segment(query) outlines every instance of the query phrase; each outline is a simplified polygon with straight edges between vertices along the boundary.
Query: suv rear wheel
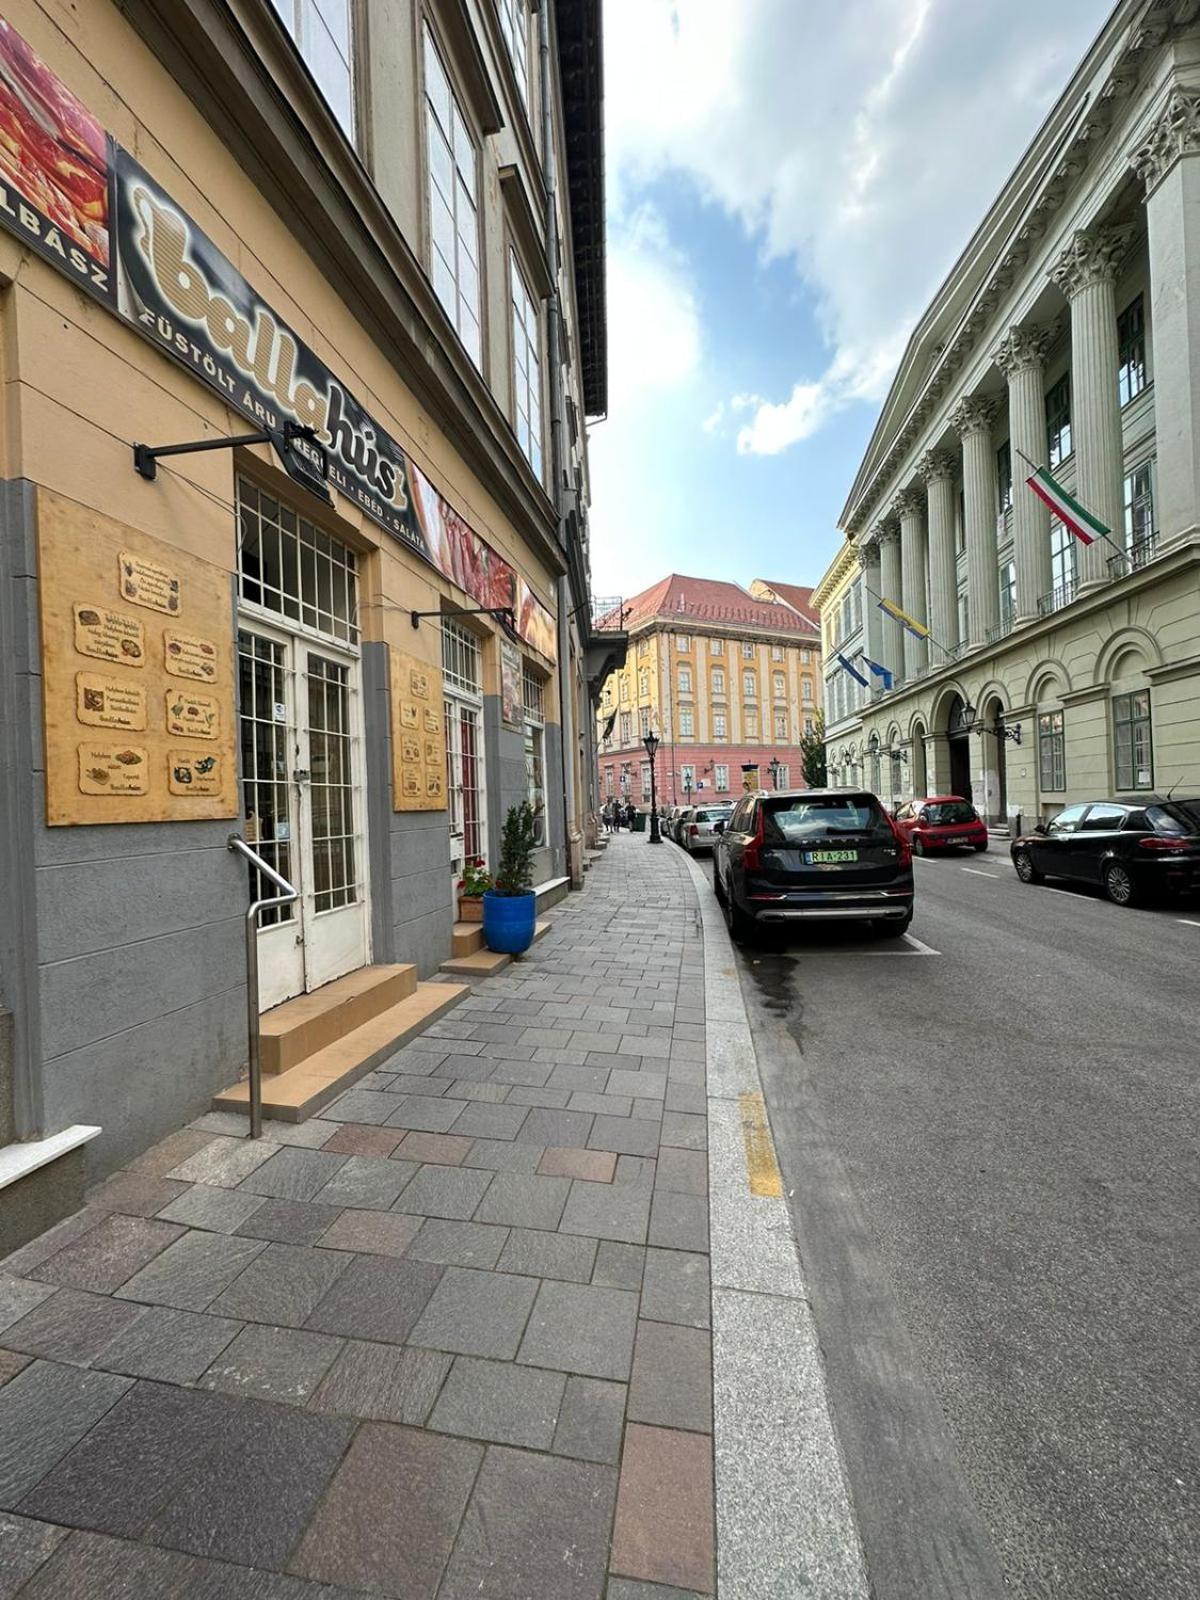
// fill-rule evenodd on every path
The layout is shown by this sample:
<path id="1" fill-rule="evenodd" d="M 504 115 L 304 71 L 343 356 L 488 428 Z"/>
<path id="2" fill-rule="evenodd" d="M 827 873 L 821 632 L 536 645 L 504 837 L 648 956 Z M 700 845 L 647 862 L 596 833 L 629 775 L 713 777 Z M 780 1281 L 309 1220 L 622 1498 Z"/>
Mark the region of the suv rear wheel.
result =
<path id="1" fill-rule="evenodd" d="M 1026 884 L 1041 884 L 1044 880 L 1044 875 L 1034 865 L 1032 858 L 1027 850 L 1022 849 L 1014 853 L 1013 860 L 1015 869 L 1020 880 Z"/>
<path id="2" fill-rule="evenodd" d="M 878 938 L 899 938 L 908 932 L 912 919 L 911 911 L 904 919 L 874 919 L 871 924 L 871 933 Z"/>
<path id="3" fill-rule="evenodd" d="M 724 905 L 724 892 L 721 880 L 719 867 L 715 858 L 714 852 L 713 871 L 713 887 L 715 896 L 719 904 Z"/>
<path id="4" fill-rule="evenodd" d="M 722 906 L 728 930 L 733 941 L 738 944 L 747 944 L 753 939 L 756 929 L 755 922 L 737 904 L 730 889 L 722 898 Z"/>

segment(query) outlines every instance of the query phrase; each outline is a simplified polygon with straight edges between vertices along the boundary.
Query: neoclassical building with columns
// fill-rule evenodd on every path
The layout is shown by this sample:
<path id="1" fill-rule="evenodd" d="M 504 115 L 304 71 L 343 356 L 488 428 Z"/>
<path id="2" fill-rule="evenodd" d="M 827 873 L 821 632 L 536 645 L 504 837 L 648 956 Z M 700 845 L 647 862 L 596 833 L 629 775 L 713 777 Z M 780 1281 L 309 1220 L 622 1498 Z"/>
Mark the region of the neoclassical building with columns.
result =
<path id="1" fill-rule="evenodd" d="M 993 821 L 1036 821 L 1081 798 L 1154 790 L 1200 793 L 1200 10 L 1189 0 L 1122 0 L 920 321 L 886 400 L 840 520 L 847 542 L 815 593 L 846 586 L 851 559 L 858 562 L 862 654 L 892 670 L 893 688 L 858 689 L 829 728 L 831 782 L 874 787 L 887 801 L 925 793 L 967 793 Z M 1113 532 L 1085 547 L 1060 523 L 1024 481 L 1040 465 Z M 919 639 L 877 606 L 883 597 L 929 627 Z"/>

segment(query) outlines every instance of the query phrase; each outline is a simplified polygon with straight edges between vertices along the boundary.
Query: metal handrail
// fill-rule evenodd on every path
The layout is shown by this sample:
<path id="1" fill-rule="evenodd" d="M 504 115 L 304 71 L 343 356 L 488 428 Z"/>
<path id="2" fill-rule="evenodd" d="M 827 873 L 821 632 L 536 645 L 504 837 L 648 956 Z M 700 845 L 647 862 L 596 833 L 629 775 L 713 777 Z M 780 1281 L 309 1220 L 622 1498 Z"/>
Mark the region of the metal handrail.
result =
<path id="1" fill-rule="evenodd" d="M 240 854 L 282 891 L 279 896 L 261 898 L 253 901 L 246 912 L 245 925 L 247 977 L 247 1023 L 248 1027 L 250 1138 L 257 1139 L 262 1137 L 262 1096 L 259 1018 L 259 980 L 257 934 L 260 911 L 291 903 L 299 898 L 299 891 L 252 849 L 239 834 L 233 833 L 227 838 L 227 849 Z"/>

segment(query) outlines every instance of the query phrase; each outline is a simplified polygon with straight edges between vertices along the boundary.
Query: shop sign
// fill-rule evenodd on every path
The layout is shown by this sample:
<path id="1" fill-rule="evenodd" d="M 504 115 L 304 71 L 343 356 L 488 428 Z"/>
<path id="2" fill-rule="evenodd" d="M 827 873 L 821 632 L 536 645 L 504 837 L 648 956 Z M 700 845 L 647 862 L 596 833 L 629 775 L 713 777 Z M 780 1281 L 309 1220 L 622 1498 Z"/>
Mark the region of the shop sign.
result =
<path id="1" fill-rule="evenodd" d="M 374 522 L 418 554 L 483 607 L 512 609 L 518 634 L 547 658 L 555 657 L 555 620 L 522 577 L 461 518 L 337 377 L 256 292 L 206 235 L 125 149 L 114 140 L 5 20 L 0 19 L 0 226 L 8 229 L 194 374 L 258 427 L 270 431 L 288 475 L 326 499 L 326 483 L 350 499 Z M 295 427 L 314 430 L 315 441 L 296 434 Z"/>
<path id="2" fill-rule="evenodd" d="M 501 674 L 501 709 L 503 722 L 510 726 L 519 726 L 523 720 L 523 698 L 522 661 L 519 652 L 508 641 L 502 641 L 500 648 Z"/>

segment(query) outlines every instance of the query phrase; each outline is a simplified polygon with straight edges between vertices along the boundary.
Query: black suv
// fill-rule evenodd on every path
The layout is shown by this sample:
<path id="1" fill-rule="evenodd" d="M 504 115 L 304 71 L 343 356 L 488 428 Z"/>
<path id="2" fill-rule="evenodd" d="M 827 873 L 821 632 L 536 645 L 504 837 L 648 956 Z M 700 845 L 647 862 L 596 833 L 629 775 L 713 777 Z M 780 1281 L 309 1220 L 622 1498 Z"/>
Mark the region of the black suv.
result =
<path id="1" fill-rule="evenodd" d="M 816 919 L 864 921 L 878 935 L 895 936 L 905 933 L 912 919 L 914 886 L 909 842 L 873 793 L 843 790 L 804 790 L 793 792 L 758 791 L 741 798 L 725 825 L 719 824 L 714 847 L 714 889 L 735 941 L 749 937 L 757 926 Z"/>
<path id="2" fill-rule="evenodd" d="M 1112 902 L 1127 907 L 1148 899 L 1200 892 L 1200 798 L 1176 799 L 1145 795 L 1132 799 L 1101 800 L 1068 806 L 1048 823 L 1012 841 L 1009 851 L 1021 882 L 1035 884 L 1050 876 L 1101 886 Z"/>

